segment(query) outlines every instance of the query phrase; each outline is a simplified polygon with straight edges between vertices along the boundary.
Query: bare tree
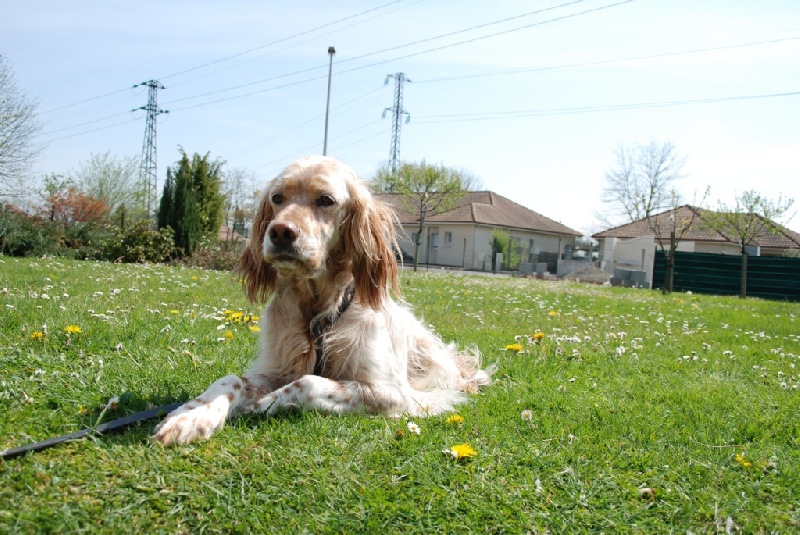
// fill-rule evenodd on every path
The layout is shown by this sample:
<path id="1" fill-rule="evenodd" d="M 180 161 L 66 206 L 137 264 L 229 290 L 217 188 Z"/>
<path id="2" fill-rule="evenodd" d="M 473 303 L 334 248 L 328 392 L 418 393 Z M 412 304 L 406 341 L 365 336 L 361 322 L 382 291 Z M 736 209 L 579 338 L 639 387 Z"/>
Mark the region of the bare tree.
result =
<path id="1" fill-rule="evenodd" d="M 606 183 L 603 193 L 602 201 L 608 206 L 609 215 L 611 220 L 623 219 L 627 222 L 638 221 L 669 208 L 674 202 L 675 183 L 684 177 L 683 170 L 685 159 L 678 154 L 673 144 L 651 141 L 646 145 L 636 145 L 631 147 L 621 146 L 616 149 L 616 165 L 605 175 Z"/>
<path id="2" fill-rule="evenodd" d="M 257 177 L 253 171 L 243 168 L 232 168 L 225 173 L 223 192 L 226 198 L 225 210 L 226 225 L 242 235 L 246 235 L 246 229 L 252 221 L 255 203 L 253 201 L 255 197 L 253 188 Z"/>
<path id="3" fill-rule="evenodd" d="M 414 271 L 418 268 L 419 249 L 425 222 L 428 216 L 448 211 L 453 208 L 455 204 L 466 192 L 471 185 L 480 183 L 474 175 L 441 165 L 427 164 L 424 160 L 419 163 L 402 163 L 393 174 L 388 165 L 379 169 L 375 177 L 375 186 L 382 191 L 402 194 L 409 210 L 418 214 L 419 230 L 416 234 L 414 260 Z"/>
<path id="4" fill-rule="evenodd" d="M 781 232 L 783 228 L 775 221 L 787 215 L 794 202 L 793 198 L 784 198 L 780 195 L 777 200 L 770 200 L 753 190 L 747 190 L 740 195 L 736 195 L 733 206 L 729 206 L 720 201 L 718 211 L 709 213 L 708 218 L 709 223 L 713 228 L 739 245 L 741 254 L 740 298 L 746 298 L 747 292 L 748 246 L 754 243 L 755 238 L 762 236 L 766 233 L 777 234 Z"/>
<path id="5" fill-rule="evenodd" d="M 30 168 L 43 150 L 44 146 L 35 141 L 35 136 L 41 131 L 41 126 L 36 117 L 37 101 L 26 98 L 18 89 L 16 79 L 7 62 L 5 55 L 0 54 L 0 196 L 17 196 L 23 192 L 26 175 Z"/>
<path id="6" fill-rule="evenodd" d="M 664 213 L 647 215 L 646 220 L 650 229 L 653 233 L 657 244 L 664 254 L 666 271 L 665 269 L 664 293 L 671 293 L 673 289 L 675 259 L 677 247 L 694 225 L 696 227 L 701 219 L 702 206 L 709 195 L 708 187 L 698 203 L 696 193 L 694 205 L 679 206 L 679 196 L 673 188 L 670 196 L 671 200 L 671 209 Z"/>
<path id="7" fill-rule="evenodd" d="M 123 228 L 127 221 L 137 220 L 148 216 L 142 208 L 143 189 L 139 181 L 139 163 L 137 157 L 132 156 L 117 158 L 108 151 L 101 154 L 92 154 L 88 161 L 81 163 L 78 169 L 71 174 L 82 192 L 105 203 L 113 217 Z"/>

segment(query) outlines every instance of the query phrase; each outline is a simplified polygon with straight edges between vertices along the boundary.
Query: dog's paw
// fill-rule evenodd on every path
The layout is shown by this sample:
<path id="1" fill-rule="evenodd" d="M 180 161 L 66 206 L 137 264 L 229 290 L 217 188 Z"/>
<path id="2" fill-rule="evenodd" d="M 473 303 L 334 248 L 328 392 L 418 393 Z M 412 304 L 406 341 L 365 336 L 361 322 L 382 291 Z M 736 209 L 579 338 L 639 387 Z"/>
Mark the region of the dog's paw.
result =
<path id="1" fill-rule="evenodd" d="M 177 444 L 186 444 L 198 439 L 207 439 L 216 431 L 223 427 L 227 414 L 227 407 L 222 404 L 208 403 L 198 404 L 194 402 L 189 402 L 169 414 L 155 429 L 151 438 L 164 445 Z"/>

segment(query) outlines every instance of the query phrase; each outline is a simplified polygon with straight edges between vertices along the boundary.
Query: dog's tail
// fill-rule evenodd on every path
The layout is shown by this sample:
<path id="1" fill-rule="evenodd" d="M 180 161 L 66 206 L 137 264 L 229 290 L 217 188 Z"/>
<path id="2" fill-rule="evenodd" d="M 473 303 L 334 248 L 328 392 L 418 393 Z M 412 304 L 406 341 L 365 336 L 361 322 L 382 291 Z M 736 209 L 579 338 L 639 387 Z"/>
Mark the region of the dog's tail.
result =
<path id="1" fill-rule="evenodd" d="M 458 384 L 459 389 L 471 393 L 476 393 L 481 387 L 490 385 L 492 381 L 491 377 L 496 370 L 496 364 L 485 368 L 481 368 L 481 356 L 477 347 L 471 347 L 467 352 L 462 351 L 455 354 L 455 361 L 458 367 L 460 374 L 460 378 Z M 449 344 L 450 351 L 455 351 L 456 349 L 454 344 Z"/>
<path id="2" fill-rule="evenodd" d="M 477 348 L 472 348 L 468 351 L 459 351 L 455 344 L 445 344 L 439 343 L 437 351 L 426 353 L 423 359 L 412 362 L 412 373 L 409 374 L 410 384 L 414 391 L 410 405 L 407 410 L 410 415 L 424 416 L 453 411 L 457 405 L 468 399 L 467 393 L 475 393 L 483 386 L 491 384 L 491 376 L 494 371 L 494 366 L 484 369 L 480 365 L 481 357 Z"/>
<path id="3" fill-rule="evenodd" d="M 445 388 L 438 388 L 430 391 L 413 391 L 409 405 L 406 409 L 405 413 L 410 416 L 425 417 L 448 412 L 453 412 L 458 404 L 465 402 L 468 398 L 467 394 L 463 391 Z"/>

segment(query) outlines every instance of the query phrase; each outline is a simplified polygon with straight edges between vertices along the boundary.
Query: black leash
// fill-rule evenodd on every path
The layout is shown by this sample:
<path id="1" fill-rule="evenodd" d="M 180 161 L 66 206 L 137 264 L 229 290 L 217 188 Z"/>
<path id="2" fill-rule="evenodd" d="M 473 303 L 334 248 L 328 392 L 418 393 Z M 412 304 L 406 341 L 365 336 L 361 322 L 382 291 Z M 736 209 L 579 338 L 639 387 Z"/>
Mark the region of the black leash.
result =
<path id="1" fill-rule="evenodd" d="M 48 448 L 68 441 L 81 439 L 90 435 L 100 435 L 109 431 L 129 426 L 135 423 L 154 418 L 169 413 L 184 404 L 184 402 L 176 402 L 168 405 L 140 412 L 101 424 L 94 428 L 82 430 L 26 445 L 9 449 L 4 451 L 0 451 L 0 458 L 5 460 L 15 458 L 30 452 L 40 451 Z"/>
<path id="2" fill-rule="evenodd" d="M 336 312 L 332 315 L 313 318 L 309 327 L 314 343 L 316 356 L 315 357 L 314 375 L 321 376 L 324 370 L 324 359 L 323 336 L 344 313 L 350 305 L 354 296 L 355 292 L 354 282 L 351 282 L 343 294 L 342 299 Z"/>
<path id="3" fill-rule="evenodd" d="M 0 451 L 0 459 L 10 459 L 18 457 L 30 452 L 40 451 L 65 442 L 82 439 L 91 435 L 101 435 L 109 431 L 126 427 L 139 422 L 167 414 L 181 406 L 185 402 L 176 402 L 168 405 L 140 412 L 101 424 L 91 429 L 86 429 L 3 451 Z M 322 344 L 324 335 L 344 313 L 350 305 L 355 293 L 354 283 L 351 282 L 344 294 L 337 310 L 334 314 L 315 318 L 311 322 L 309 328 L 314 341 L 316 356 L 314 370 L 315 375 L 321 376 L 324 370 L 324 349 Z"/>

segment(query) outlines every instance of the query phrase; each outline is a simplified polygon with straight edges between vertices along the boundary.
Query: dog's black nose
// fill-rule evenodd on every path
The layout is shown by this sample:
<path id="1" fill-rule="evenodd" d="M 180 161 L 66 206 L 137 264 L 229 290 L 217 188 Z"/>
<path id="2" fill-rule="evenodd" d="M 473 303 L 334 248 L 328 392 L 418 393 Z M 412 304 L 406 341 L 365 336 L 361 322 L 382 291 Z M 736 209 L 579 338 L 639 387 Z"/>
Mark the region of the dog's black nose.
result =
<path id="1" fill-rule="evenodd" d="M 298 230 L 294 225 L 287 223 L 282 223 L 274 222 L 270 227 L 268 232 L 270 240 L 275 246 L 283 247 L 294 244 L 298 236 Z"/>

